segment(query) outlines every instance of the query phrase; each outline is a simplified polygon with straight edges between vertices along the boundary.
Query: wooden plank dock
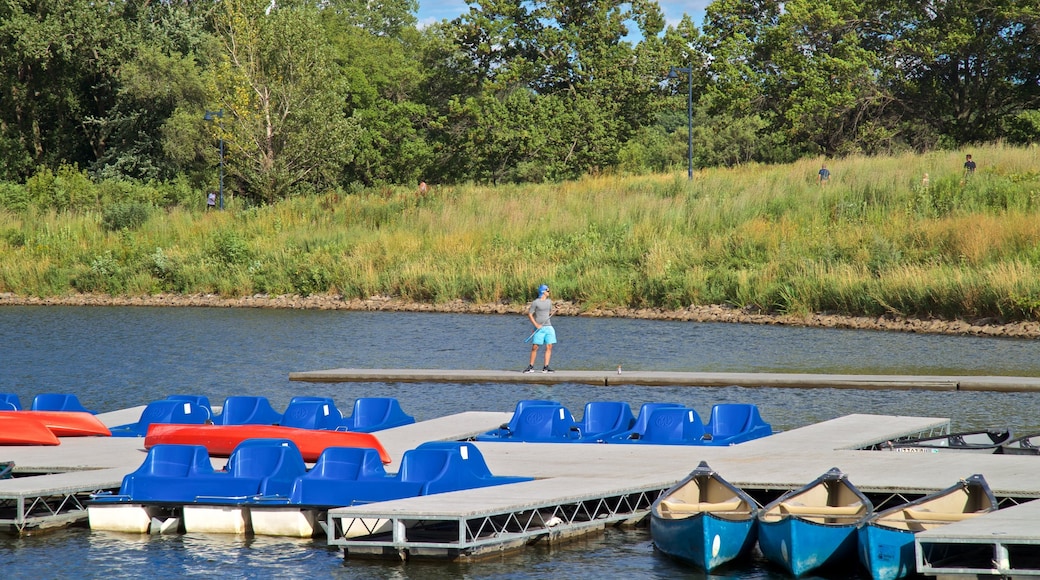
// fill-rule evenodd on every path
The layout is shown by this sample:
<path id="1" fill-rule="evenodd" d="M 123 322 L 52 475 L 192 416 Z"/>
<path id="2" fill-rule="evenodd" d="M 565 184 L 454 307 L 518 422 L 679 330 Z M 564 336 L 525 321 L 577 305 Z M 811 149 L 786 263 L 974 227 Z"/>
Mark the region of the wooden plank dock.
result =
<path id="1" fill-rule="evenodd" d="M 293 372 L 289 374 L 290 380 L 305 382 L 410 382 L 550 384 L 573 383 L 606 386 L 638 385 L 643 386 L 723 386 L 805 388 L 890 389 L 915 389 L 945 391 L 974 391 L 1027 392 L 1040 391 L 1040 377 L 982 376 L 849 375 L 843 374 L 697 372 L 616 371 L 562 370 L 550 373 L 491 370 L 395 369 L 364 369 L 340 368 L 325 370 Z"/>

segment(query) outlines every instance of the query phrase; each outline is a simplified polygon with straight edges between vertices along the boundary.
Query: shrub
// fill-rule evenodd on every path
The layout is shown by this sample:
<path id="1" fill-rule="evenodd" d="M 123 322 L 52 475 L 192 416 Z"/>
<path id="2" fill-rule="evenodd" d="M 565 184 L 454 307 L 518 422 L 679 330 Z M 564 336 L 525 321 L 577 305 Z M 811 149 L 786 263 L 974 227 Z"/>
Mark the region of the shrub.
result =
<path id="1" fill-rule="evenodd" d="M 126 202 L 109 205 L 103 209 L 102 216 L 102 223 L 105 229 L 110 231 L 134 229 L 142 225 L 150 216 L 152 208 L 146 204 L 134 202 Z"/>
<path id="2" fill-rule="evenodd" d="M 246 264 L 250 259 L 250 253 L 247 242 L 239 233 L 233 230 L 220 230 L 213 235 L 212 242 L 213 256 L 221 263 L 229 266 Z"/>

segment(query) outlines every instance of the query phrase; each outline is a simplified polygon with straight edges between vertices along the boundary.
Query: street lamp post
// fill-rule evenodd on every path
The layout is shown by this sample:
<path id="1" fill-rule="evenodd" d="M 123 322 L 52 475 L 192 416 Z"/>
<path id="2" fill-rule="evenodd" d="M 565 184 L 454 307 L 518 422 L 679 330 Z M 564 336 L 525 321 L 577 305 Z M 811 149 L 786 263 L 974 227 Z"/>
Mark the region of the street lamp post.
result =
<path id="1" fill-rule="evenodd" d="M 224 142 L 223 138 L 222 127 L 219 120 L 222 120 L 224 113 L 222 109 L 218 111 L 206 111 L 204 117 L 204 121 L 211 121 L 218 120 L 219 150 L 219 209 L 224 210 L 224 198 L 223 194 L 224 188 Z"/>
<path id="2" fill-rule="evenodd" d="M 692 143 L 692 67 L 673 67 L 670 68 L 668 79 L 674 79 L 678 78 L 678 73 L 686 73 L 688 77 L 688 170 L 688 179 L 693 180 Z"/>

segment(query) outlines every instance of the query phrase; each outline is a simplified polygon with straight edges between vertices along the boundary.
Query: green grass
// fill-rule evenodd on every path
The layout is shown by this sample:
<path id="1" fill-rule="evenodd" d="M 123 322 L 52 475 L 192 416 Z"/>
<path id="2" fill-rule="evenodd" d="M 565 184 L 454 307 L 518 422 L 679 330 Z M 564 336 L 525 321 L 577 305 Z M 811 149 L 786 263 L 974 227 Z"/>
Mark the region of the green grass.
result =
<path id="1" fill-rule="evenodd" d="M 966 180 L 960 170 L 965 151 L 830 160 L 831 182 L 821 187 L 815 181 L 820 159 L 779 166 L 753 165 L 699 172 L 691 182 L 683 174 L 593 177 L 563 184 L 435 187 L 423 198 L 410 189 L 382 189 L 349 196 L 341 192 L 292 199 L 269 206 L 241 209 L 233 198 L 224 213 L 191 208 L 153 209 L 139 226 L 139 213 L 106 214 L 98 209 L 42 210 L 22 199 L 19 211 L 0 211 L 0 291 L 41 297 L 92 291 L 118 295 L 215 293 L 230 297 L 254 294 L 342 294 L 346 299 L 388 294 L 405 300 L 439 303 L 460 299 L 481 303 L 524 303 L 543 280 L 554 287 L 554 296 L 585 307 L 653 307 L 676 309 L 692 305 L 725 304 L 791 314 L 899 315 L 948 319 L 994 317 L 1007 321 L 1040 319 L 1040 151 L 992 145 L 971 150 L 980 168 Z"/>

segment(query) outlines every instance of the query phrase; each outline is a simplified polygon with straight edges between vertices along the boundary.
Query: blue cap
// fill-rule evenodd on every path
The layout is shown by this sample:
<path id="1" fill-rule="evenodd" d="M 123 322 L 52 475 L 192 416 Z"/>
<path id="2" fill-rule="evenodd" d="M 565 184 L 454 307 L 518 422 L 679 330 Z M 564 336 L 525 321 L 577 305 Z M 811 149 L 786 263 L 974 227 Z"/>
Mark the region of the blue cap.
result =
<path id="1" fill-rule="evenodd" d="M 549 286 L 545 284 L 543 284 L 538 287 L 538 294 L 540 295 L 544 293 L 545 291 L 549 290 Z"/>

